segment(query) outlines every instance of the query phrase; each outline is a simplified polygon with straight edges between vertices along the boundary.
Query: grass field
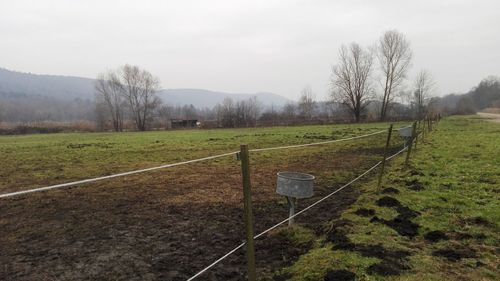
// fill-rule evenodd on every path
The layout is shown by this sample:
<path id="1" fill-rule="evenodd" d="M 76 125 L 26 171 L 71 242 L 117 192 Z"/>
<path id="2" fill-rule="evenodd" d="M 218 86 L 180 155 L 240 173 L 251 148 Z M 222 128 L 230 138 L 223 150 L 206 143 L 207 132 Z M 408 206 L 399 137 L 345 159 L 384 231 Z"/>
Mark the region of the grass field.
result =
<path id="1" fill-rule="evenodd" d="M 423 145 L 420 141 L 409 168 L 404 168 L 402 155 L 389 164 L 383 193 L 377 194 L 375 188 L 375 172 L 300 216 L 295 227 L 277 229 L 256 243 L 258 274 L 261 280 L 351 280 L 354 275 L 360 280 L 495 280 L 498 276 L 499 167 L 500 125 L 473 117 L 451 117 L 442 121 Z M 241 242 L 244 236 L 240 167 L 234 156 L 75 187 L 25 195 L 0 201 L 0 280 L 185 280 Z M 387 123 L 356 125 L 314 126 L 224 130 L 205 130 L 113 134 L 65 134 L 0 137 L 2 160 L 0 193 L 104 175 L 238 150 L 239 143 L 248 143 L 251 148 L 307 143 L 359 135 L 387 129 Z M 287 216 L 286 200 L 275 194 L 276 172 L 288 169 L 316 175 L 315 197 L 301 201 L 300 206 L 306 206 L 360 174 L 381 159 L 386 134 L 350 142 L 296 149 L 251 153 L 253 195 L 256 232 L 260 232 Z M 243 280 L 245 276 L 244 251 L 239 251 L 202 276 L 199 280 Z M 390 152 L 401 149 L 401 139 L 394 137 Z"/>
<path id="2" fill-rule="evenodd" d="M 48 280 L 185 280 L 241 242 L 244 236 L 240 167 L 234 156 L 74 187 L 24 195 L 0 201 L 0 248 L 2 249 L 0 279 L 13 280 L 28 280 L 44 278 Z M 221 130 L 200 130 L 113 134 L 68 134 L 36 135 L 0 138 L 0 148 L 3 157 L 1 193 L 7 192 L 164 164 L 238 150 L 240 143 L 247 143 L 253 148 L 316 142 L 360 135 L 386 129 L 389 124 L 374 124 Z M 286 217 L 287 211 L 285 200 L 275 193 L 276 172 L 286 170 L 308 172 L 317 176 L 315 197 L 300 203 L 306 205 L 325 194 L 334 187 L 346 182 L 381 159 L 385 133 L 351 142 L 296 149 L 251 153 L 254 208 L 256 231 L 261 231 Z M 260 272 L 268 274 L 291 263 L 304 249 L 292 246 L 286 236 L 274 234 L 257 245 Z M 334 207 L 326 205 L 321 215 L 312 213 L 297 220 L 314 225 L 336 216 L 357 197 L 356 191 L 348 191 L 329 201 Z M 236 255 L 202 277 L 216 280 L 241 280 L 245 273 L 242 252 Z M 401 140 L 394 139 L 392 152 L 400 148 Z"/>
<path id="3" fill-rule="evenodd" d="M 440 123 L 438 128 L 418 149 L 409 168 L 404 168 L 400 157 L 390 169 L 382 192 L 377 194 L 375 180 L 362 186 L 360 198 L 345 211 L 340 219 L 331 221 L 324 225 L 324 231 L 312 236 L 305 236 L 302 242 L 311 240 L 315 246 L 281 273 L 293 280 L 349 280 L 354 276 L 361 280 L 500 280 L 499 266 L 500 242 L 499 238 L 500 206 L 500 124 L 485 121 L 475 116 L 463 117 L 451 117 Z"/>
<path id="4" fill-rule="evenodd" d="M 324 126 L 281 127 L 269 128 L 199 130 L 117 133 L 80 133 L 10 136 L 0 136 L 0 154 L 2 158 L 2 167 L 0 171 L 0 192 L 15 191 L 45 185 L 65 182 L 160 165 L 161 164 L 177 162 L 227 152 L 239 150 L 239 145 L 245 143 L 254 148 L 306 143 L 335 139 L 369 133 L 388 128 L 386 123 L 375 123 L 371 124 Z"/>

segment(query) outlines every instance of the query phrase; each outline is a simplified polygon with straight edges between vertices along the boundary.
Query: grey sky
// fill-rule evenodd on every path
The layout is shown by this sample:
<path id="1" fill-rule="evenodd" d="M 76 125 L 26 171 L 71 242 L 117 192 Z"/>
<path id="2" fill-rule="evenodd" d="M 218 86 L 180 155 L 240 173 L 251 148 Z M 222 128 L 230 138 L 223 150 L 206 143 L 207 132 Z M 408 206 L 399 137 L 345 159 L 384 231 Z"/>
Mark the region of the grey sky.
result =
<path id="1" fill-rule="evenodd" d="M 410 41 L 414 52 L 412 75 L 422 68 L 429 70 L 438 84 L 438 94 L 466 91 L 488 75 L 500 75 L 500 1 L 426 1 L 234 1 L 106 1 L 42 1 L 0 0 L 0 67 L 26 72 L 94 77 L 100 72 L 128 63 L 142 66 L 158 76 L 164 88 L 199 88 L 232 92 L 246 92 L 269 91 L 296 99 L 304 85 L 310 85 L 319 98 L 326 96 L 331 68 L 336 62 L 338 50 L 341 44 L 356 41 L 365 46 L 372 45 L 386 29 L 397 29 L 406 34 Z"/>

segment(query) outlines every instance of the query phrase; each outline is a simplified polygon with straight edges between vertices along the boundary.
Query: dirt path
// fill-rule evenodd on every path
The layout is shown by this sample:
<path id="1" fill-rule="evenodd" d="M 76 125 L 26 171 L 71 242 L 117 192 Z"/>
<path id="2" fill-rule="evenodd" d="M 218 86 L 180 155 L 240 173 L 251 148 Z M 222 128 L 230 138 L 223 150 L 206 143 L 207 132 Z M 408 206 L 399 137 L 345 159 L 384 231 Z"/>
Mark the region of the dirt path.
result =
<path id="1" fill-rule="evenodd" d="M 491 113 L 479 112 L 478 111 L 477 115 L 481 116 L 481 117 L 490 121 L 500 123 L 500 114 Z"/>

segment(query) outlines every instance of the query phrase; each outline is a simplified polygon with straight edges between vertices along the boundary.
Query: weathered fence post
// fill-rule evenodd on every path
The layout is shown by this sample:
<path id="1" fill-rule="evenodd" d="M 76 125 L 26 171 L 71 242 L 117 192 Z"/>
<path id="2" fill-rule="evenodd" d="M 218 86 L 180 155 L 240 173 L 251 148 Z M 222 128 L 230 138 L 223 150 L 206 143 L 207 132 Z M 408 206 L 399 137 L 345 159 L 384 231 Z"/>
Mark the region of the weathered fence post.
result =
<path id="1" fill-rule="evenodd" d="M 390 124 L 388 131 L 388 137 L 387 135 L 386 145 L 384 150 L 383 157 L 381 165 L 381 169 L 379 174 L 377 188 L 377 194 L 380 190 L 380 189 L 382 181 L 385 165 L 387 155 L 389 147 L 393 128 L 393 124 Z"/>
<path id="2" fill-rule="evenodd" d="M 410 140 L 410 142 L 407 149 L 407 153 L 405 163 L 405 165 L 408 165 L 409 163 L 410 156 L 413 144 L 413 143 L 415 136 L 416 125 L 416 121 L 414 121 L 412 128 L 412 134 Z"/>
<path id="3" fill-rule="evenodd" d="M 417 151 L 418 138 L 420 129 L 420 121 L 418 121 L 415 131 L 415 151 Z"/>
<path id="4" fill-rule="evenodd" d="M 248 281 L 256 281 L 255 260 L 255 254 L 253 221 L 251 193 L 250 169 L 248 145 L 240 145 L 240 154 L 242 173 L 243 188 L 244 202 L 244 214 L 246 229 L 246 245 L 247 267 Z"/>

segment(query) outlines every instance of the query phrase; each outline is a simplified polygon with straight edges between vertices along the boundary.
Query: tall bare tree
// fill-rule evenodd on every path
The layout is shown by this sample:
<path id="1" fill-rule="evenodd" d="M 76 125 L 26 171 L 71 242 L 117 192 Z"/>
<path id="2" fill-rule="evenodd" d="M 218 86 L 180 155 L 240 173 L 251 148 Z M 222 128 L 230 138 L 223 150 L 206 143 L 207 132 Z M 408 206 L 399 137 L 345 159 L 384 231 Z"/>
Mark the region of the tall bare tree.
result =
<path id="1" fill-rule="evenodd" d="M 404 34 L 396 30 L 388 30 L 380 37 L 377 48 L 377 56 L 383 76 L 382 86 L 383 90 L 380 117 L 382 121 L 386 118 L 388 109 L 394 98 L 395 91 L 402 83 L 406 77 L 407 72 L 411 65 L 412 53 L 409 43 Z"/>
<path id="2" fill-rule="evenodd" d="M 133 66 L 127 64 L 119 69 L 119 74 L 123 96 L 127 99 L 129 108 L 137 129 L 141 131 L 146 130 L 148 122 L 150 121 L 151 115 L 156 107 L 162 102 L 156 95 L 160 86 L 159 80 L 149 72 L 141 69 L 137 66 Z"/>
<path id="3" fill-rule="evenodd" d="M 361 119 L 361 116 L 368 105 L 372 97 L 373 91 L 370 84 L 373 61 L 373 56 L 370 51 L 364 49 L 356 43 L 353 42 L 349 47 L 343 45 L 339 52 L 339 64 L 333 67 L 331 76 L 332 90 L 331 96 L 333 101 L 344 104 L 351 112 L 358 123 Z"/>
<path id="4" fill-rule="evenodd" d="M 301 92 L 301 95 L 299 99 L 298 106 L 301 115 L 307 119 L 312 119 L 313 114 L 316 107 L 315 95 L 312 90 L 313 89 L 309 86 L 305 86 Z"/>
<path id="5" fill-rule="evenodd" d="M 296 108 L 295 104 L 291 102 L 287 102 L 283 107 L 282 113 L 284 118 L 287 120 L 285 121 L 293 121 L 294 118 L 295 120 L 296 114 Z"/>
<path id="6" fill-rule="evenodd" d="M 112 124 L 115 131 L 119 132 L 123 130 L 123 109 L 124 105 L 123 94 L 122 92 L 123 88 L 121 84 L 117 75 L 113 72 L 106 73 L 102 73 L 98 75 L 95 85 L 96 93 L 96 100 L 97 104 L 95 108 L 101 111 L 95 113 L 103 114 L 102 110 L 103 106 L 98 105 L 101 103 L 104 104 L 108 112 L 111 119 Z"/>
<path id="7" fill-rule="evenodd" d="M 426 107 L 432 95 L 435 85 L 434 81 L 431 74 L 425 70 L 421 70 L 417 75 L 414 82 L 413 102 L 415 106 L 416 110 L 416 115 L 418 119 L 422 119 L 426 113 Z"/>

